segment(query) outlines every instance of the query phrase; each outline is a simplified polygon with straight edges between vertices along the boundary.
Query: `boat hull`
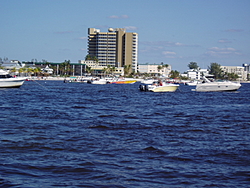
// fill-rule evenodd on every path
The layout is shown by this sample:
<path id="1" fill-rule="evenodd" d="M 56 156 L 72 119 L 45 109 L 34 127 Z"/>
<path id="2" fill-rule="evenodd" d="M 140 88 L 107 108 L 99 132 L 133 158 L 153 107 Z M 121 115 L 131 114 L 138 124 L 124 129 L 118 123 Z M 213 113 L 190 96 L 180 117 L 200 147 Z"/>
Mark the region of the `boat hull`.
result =
<path id="1" fill-rule="evenodd" d="M 195 91 L 202 92 L 219 91 L 234 91 L 238 90 L 241 86 L 241 84 L 240 83 L 226 82 L 217 82 L 219 83 L 214 82 L 211 82 L 207 83 L 197 84 Z"/>
<path id="2" fill-rule="evenodd" d="M 160 86 L 152 85 L 140 85 L 139 88 L 141 91 L 159 92 L 174 92 L 178 89 L 179 85 L 177 84 L 169 84 L 167 85 Z"/>
<path id="3" fill-rule="evenodd" d="M 18 88 L 22 86 L 26 78 L 3 78 L 5 79 L 0 79 L 0 88 Z"/>
<path id="4" fill-rule="evenodd" d="M 107 84 L 107 81 L 105 80 L 100 80 L 96 81 L 92 81 L 91 84 Z"/>
<path id="5" fill-rule="evenodd" d="M 172 85 L 170 86 L 161 86 L 153 88 L 151 89 L 149 86 L 149 91 L 156 92 L 174 92 L 178 89 L 179 85 L 174 85 L 176 86 Z"/>
<path id="6" fill-rule="evenodd" d="M 125 80 L 123 81 L 119 81 L 109 82 L 112 84 L 133 84 L 137 81 L 135 80 Z"/>

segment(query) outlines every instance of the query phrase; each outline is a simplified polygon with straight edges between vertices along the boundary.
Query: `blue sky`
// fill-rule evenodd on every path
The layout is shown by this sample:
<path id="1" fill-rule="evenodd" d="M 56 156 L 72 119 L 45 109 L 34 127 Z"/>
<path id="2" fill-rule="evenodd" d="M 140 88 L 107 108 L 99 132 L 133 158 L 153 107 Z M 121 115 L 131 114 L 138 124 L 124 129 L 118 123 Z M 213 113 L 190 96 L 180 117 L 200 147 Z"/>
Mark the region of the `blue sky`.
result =
<path id="1" fill-rule="evenodd" d="M 21 61 L 30 61 L 33 59 L 40 61 L 44 59 L 50 62 L 62 62 L 67 59 L 73 62 L 84 59 L 87 54 L 87 44 L 88 28 L 97 28 L 106 33 L 109 27 L 116 28 L 126 28 L 128 32 L 137 32 L 139 36 L 139 45 L 138 60 L 139 64 L 149 63 L 152 64 L 160 64 L 161 62 L 172 65 L 172 69 L 182 72 L 188 69 L 187 65 L 192 61 L 196 62 L 202 68 L 206 68 L 213 62 L 228 66 L 240 66 L 244 63 L 250 63 L 250 0 L 125 0 L 95 0 L 95 1 L 83 0 L 0 0 L 0 5 L 1 9 L 0 14 L 0 57 L 3 58 L 15 59 Z"/>

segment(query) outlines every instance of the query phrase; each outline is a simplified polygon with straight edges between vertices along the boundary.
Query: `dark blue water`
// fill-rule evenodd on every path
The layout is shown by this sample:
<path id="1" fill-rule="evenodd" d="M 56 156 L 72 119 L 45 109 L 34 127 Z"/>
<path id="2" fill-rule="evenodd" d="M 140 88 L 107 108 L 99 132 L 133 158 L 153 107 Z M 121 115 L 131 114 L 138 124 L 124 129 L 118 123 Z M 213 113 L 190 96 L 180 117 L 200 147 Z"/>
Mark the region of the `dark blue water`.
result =
<path id="1" fill-rule="evenodd" d="M 21 88 L 15 89 L 1 89 L 0 118 L 0 187 L 151 187 L 249 187 L 250 183 L 250 84 L 245 84 L 236 92 L 192 92 L 190 86 L 181 85 L 179 90 L 174 93 L 160 93 L 142 92 L 138 90 L 139 83 L 131 85 L 97 85 L 73 83 L 66 84 L 60 81 L 25 82 Z"/>

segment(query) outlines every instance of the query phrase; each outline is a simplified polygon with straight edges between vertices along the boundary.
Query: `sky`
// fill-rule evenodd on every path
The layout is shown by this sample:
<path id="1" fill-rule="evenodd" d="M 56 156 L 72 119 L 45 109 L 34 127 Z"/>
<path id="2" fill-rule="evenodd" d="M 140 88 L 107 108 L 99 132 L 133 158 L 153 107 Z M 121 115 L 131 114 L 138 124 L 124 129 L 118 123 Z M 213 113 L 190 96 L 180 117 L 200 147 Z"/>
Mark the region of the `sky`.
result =
<path id="1" fill-rule="evenodd" d="M 158 64 L 162 63 L 171 65 L 173 70 L 181 72 L 188 70 L 188 64 L 195 61 L 200 68 L 207 68 L 213 63 L 217 63 L 224 66 L 240 66 L 244 63 L 250 64 L 250 0 L 125 0 L 48 0 L 0 0 L 0 58 L 8 58 L 9 60 L 30 61 L 35 58 L 39 61 L 45 60 L 49 62 L 63 62 L 67 59 L 74 63 L 84 59 L 87 54 L 87 48 L 88 28 L 94 28 L 99 29 L 103 32 L 107 32 L 109 28 L 125 28 L 127 32 L 134 32 L 138 33 L 138 64 Z"/>

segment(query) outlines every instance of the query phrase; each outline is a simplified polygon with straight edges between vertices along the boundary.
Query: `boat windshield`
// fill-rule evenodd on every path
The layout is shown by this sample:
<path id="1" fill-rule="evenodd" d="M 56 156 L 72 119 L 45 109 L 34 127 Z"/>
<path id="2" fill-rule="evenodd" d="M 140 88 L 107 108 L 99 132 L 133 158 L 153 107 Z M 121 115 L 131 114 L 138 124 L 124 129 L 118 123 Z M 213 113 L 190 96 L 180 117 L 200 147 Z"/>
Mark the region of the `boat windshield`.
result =
<path id="1" fill-rule="evenodd" d="M 0 75 L 0 78 L 12 78 L 12 76 L 8 74 L 4 75 Z"/>

